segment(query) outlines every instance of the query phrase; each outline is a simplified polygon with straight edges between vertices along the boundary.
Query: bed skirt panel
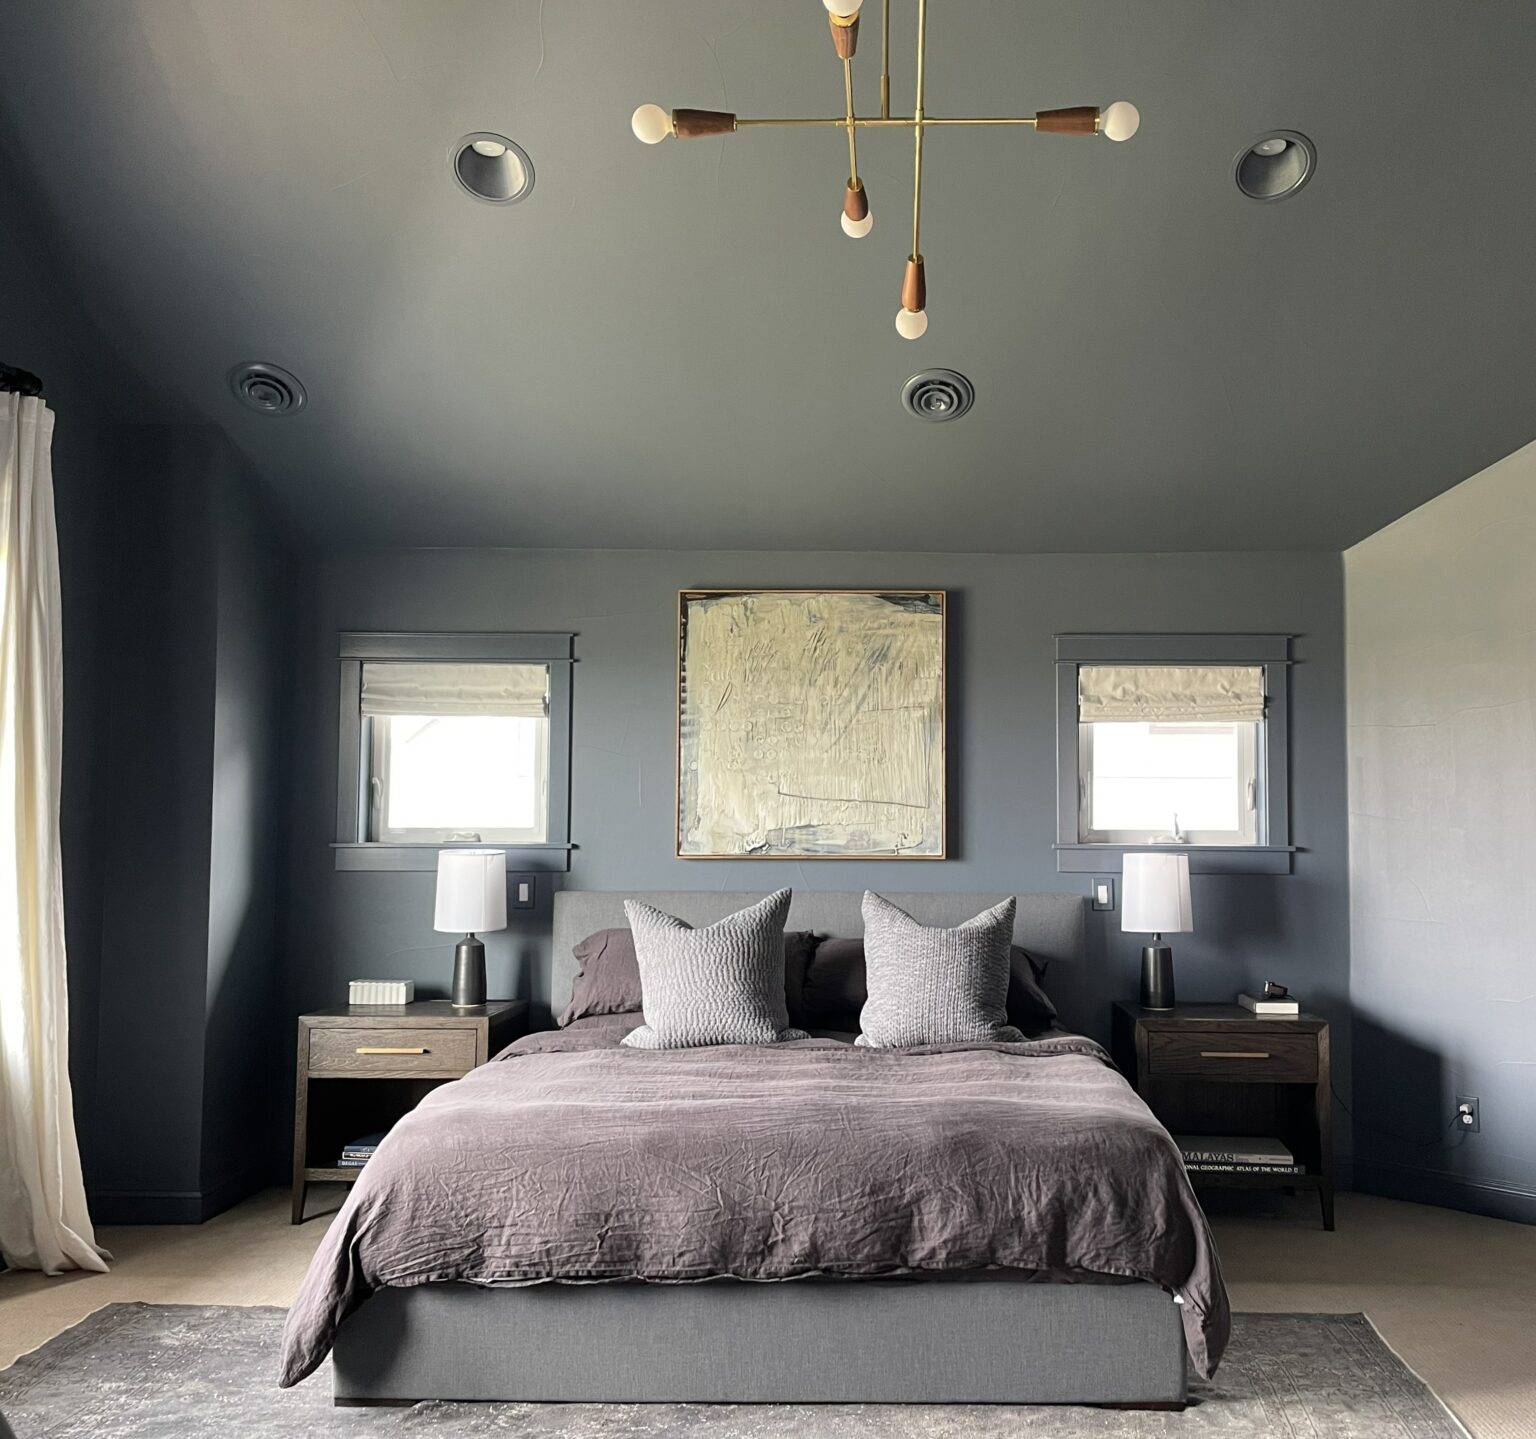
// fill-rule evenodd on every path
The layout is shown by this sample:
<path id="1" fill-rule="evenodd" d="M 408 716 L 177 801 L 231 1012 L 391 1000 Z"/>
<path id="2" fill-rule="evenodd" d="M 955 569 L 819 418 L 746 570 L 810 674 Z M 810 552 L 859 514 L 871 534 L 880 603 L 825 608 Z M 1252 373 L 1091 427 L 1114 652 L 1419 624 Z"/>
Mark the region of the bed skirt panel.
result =
<path id="1" fill-rule="evenodd" d="M 342 1325 L 333 1350 L 337 1403 L 403 1402 L 421 1399 L 546 1402 L 927 1403 L 1179 1403 L 1186 1398 L 1186 1352 L 1178 1309 L 1171 1297 L 1152 1284 L 1045 1284 L 983 1276 L 965 1280 L 881 1279 L 849 1282 L 551 1285 L 497 1289 L 465 1284 L 436 1284 L 380 1291 Z"/>

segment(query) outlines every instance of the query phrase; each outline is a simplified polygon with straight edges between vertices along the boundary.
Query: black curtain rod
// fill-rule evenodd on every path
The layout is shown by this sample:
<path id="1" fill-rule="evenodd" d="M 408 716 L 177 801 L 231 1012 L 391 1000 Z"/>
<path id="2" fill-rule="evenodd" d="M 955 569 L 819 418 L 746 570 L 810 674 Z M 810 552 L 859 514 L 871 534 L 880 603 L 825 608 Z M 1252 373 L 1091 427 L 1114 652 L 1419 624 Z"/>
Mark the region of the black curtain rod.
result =
<path id="1" fill-rule="evenodd" d="M 25 370 L 0 363 L 0 392 L 17 393 L 26 396 L 40 396 L 42 391 L 42 381 L 34 374 Z"/>

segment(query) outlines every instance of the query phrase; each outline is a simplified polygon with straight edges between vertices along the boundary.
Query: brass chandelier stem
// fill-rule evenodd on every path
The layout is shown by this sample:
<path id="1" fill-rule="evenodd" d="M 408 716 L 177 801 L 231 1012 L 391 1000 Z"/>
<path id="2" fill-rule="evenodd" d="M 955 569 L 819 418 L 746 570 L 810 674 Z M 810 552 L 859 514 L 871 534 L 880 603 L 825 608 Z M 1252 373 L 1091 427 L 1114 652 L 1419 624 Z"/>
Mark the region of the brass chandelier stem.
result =
<path id="1" fill-rule="evenodd" d="M 912 241 L 911 260 L 921 260 L 920 227 L 923 147 L 925 119 L 924 114 L 924 91 L 927 0 L 918 0 L 918 26 L 916 72 L 916 95 L 913 119 L 914 137 L 914 184 Z"/>
<path id="2" fill-rule="evenodd" d="M 890 43 L 890 0 L 882 0 L 880 103 L 880 116 L 885 119 L 890 119 L 890 67 L 889 63 Z"/>
<path id="3" fill-rule="evenodd" d="M 740 129 L 755 127 L 825 127 L 846 128 L 849 123 L 847 116 L 825 118 L 817 117 L 768 118 L 735 117 L 735 126 Z M 922 122 L 926 126 L 1036 126 L 1038 117 L 941 117 L 925 115 Z M 908 116 L 891 116 L 875 117 L 854 115 L 852 123 L 856 128 L 911 128 L 917 124 L 916 118 Z"/>
<path id="4" fill-rule="evenodd" d="M 851 66 L 851 59 L 842 59 L 845 94 L 846 123 L 849 154 L 849 184 L 851 189 L 858 190 L 860 186 L 857 163 L 856 132 Z"/>

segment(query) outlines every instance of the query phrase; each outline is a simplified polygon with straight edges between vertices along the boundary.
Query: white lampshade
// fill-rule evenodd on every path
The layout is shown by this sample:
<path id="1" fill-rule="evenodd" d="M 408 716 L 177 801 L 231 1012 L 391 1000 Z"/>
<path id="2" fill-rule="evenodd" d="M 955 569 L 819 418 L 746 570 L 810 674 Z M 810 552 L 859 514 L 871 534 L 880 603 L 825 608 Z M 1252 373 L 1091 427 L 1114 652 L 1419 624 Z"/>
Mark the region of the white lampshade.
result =
<path id="1" fill-rule="evenodd" d="M 1193 931 L 1188 855 L 1184 854 L 1126 853 L 1123 860 L 1122 893 L 1122 930 L 1127 932 L 1168 934 Z"/>
<path id="2" fill-rule="evenodd" d="M 483 933 L 504 929 L 507 924 L 506 858 L 503 850 L 457 849 L 439 851 L 434 927 L 437 931 L 462 934 Z"/>

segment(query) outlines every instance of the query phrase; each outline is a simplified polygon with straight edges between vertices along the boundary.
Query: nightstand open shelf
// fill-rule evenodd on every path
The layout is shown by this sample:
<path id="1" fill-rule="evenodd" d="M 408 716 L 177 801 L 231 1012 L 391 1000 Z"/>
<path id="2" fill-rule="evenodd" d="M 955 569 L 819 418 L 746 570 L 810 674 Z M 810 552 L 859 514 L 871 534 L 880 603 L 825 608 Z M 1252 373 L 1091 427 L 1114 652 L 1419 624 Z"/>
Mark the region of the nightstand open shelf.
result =
<path id="1" fill-rule="evenodd" d="M 519 1001 L 493 1001 L 471 1008 L 456 1008 L 445 1001 L 425 1001 L 402 1006 L 351 1006 L 309 1013 L 299 1018 L 295 1107 L 292 1222 L 302 1222 L 308 1185 L 321 1182 L 353 1183 L 362 1170 L 338 1165 L 344 1144 L 367 1134 L 388 1130 L 432 1090 L 463 1075 L 484 1062 L 524 1031 L 527 1004 Z"/>
<path id="2" fill-rule="evenodd" d="M 1191 1181 L 1196 1187 L 1317 1191 L 1325 1229 L 1334 1229 L 1334 1162 L 1332 1142 L 1329 1035 L 1327 1022 L 1312 1014 L 1286 1018 L 1259 1016 L 1235 1005 L 1182 1005 L 1162 1012 L 1120 1002 L 1113 1010 L 1114 1060 L 1164 1126 L 1177 1135 L 1226 1135 L 1280 1139 L 1306 1171 L 1297 1175 L 1191 1171 Z"/>

